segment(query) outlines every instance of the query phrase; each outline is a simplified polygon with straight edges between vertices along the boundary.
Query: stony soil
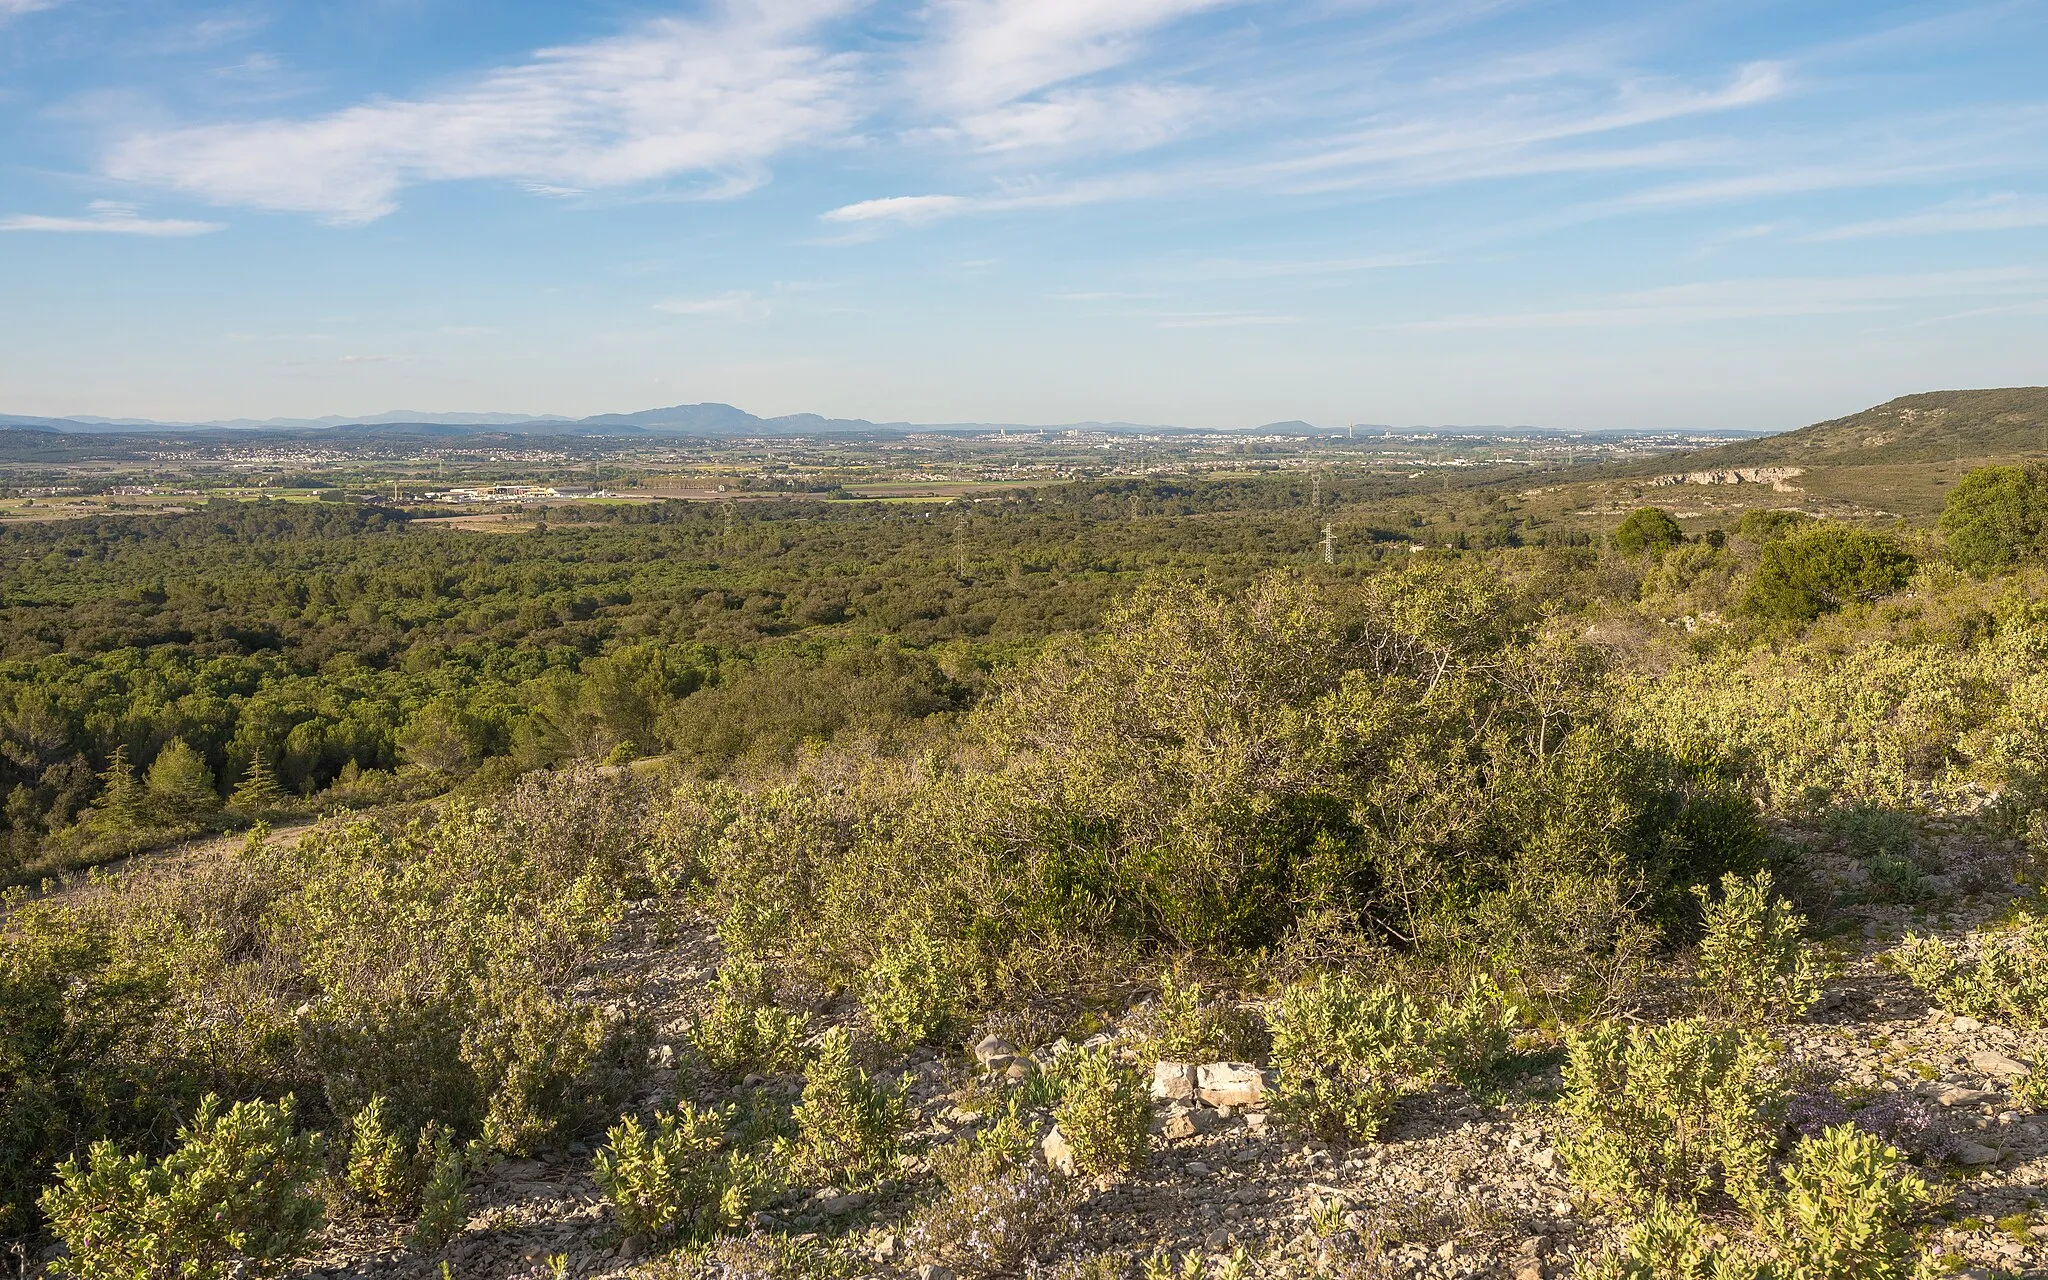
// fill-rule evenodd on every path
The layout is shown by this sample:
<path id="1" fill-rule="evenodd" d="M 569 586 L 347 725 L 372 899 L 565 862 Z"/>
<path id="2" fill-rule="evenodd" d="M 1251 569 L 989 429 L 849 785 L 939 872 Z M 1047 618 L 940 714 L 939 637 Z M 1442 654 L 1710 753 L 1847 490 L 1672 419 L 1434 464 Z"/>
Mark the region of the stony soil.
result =
<path id="1" fill-rule="evenodd" d="M 1280 1133 L 1257 1108 L 1159 1103 L 1155 1152 L 1141 1174 L 1086 1191 L 1062 1254 L 1190 1252 L 1217 1259 L 1242 1247 L 1252 1276 L 1333 1273 L 1347 1277 L 1562 1277 L 1614 1232 L 1576 1202 L 1557 1155 L 1554 1055 L 1486 1100 L 1447 1088 L 1404 1100 L 1378 1142 L 1349 1150 Z M 1911 906 L 1858 903 L 1864 869 L 1815 840 L 1807 848 L 1800 897 L 1843 967 L 1811 1021 L 1780 1029 L 1789 1056 L 1843 1087 L 1924 1098 L 1935 1118 L 1925 1143 L 1961 1159 L 1924 1158 L 1924 1173 L 1946 1200 L 1933 1214 L 1932 1247 L 1950 1270 L 1973 1276 L 2048 1276 L 2048 1119 L 2010 1100 L 2011 1061 L 2048 1063 L 2041 1038 L 1940 1011 L 1878 959 L 1908 928 L 1958 937 L 2008 911 L 2024 854 L 1965 818 L 1929 823 L 1920 856 L 1934 873 L 1931 898 Z M 398 1223 L 331 1227 L 325 1250 L 300 1273 L 320 1277 L 454 1277 L 628 1276 L 650 1266 L 639 1241 L 622 1239 L 590 1177 L 589 1148 L 580 1142 L 477 1175 L 468 1226 L 442 1255 L 408 1253 Z M 977 1125 L 1006 1082 L 960 1049 L 925 1051 L 882 1068 L 902 1078 L 915 1109 L 900 1176 L 867 1193 L 808 1187 L 769 1205 L 759 1220 L 774 1229 L 841 1243 L 872 1276 L 934 1274 L 903 1243 L 906 1218 L 929 1184 L 923 1151 Z M 640 1102 L 649 1110 L 705 1083 L 684 1075 L 683 1031 L 719 961 L 706 928 L 678 928 L 649 911 L 623 937 L 616 965 L 636 978 L 659 1029 L 653 1070 Z"/>

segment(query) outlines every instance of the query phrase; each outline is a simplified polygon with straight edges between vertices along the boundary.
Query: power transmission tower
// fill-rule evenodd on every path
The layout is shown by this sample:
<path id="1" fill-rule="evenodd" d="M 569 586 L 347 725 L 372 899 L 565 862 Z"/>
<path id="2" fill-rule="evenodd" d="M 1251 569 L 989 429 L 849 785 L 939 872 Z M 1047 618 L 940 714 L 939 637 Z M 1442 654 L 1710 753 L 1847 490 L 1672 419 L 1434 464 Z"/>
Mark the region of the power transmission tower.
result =
<path id="1" fill-rule="evenodd" d="M 963 511 L 956 519 L 954 534 L 955 566 L 956 576 L 964 580 L 968 577 L 968 548 L 966 536 L 968 517 Z"/>
<path id="2" fill-rule="evenodd" d="M 1334 565 L 1334 538 L 1333 525 L 1327 521 L 1323 526 L 1322 551 L 1323 564 Z"/>

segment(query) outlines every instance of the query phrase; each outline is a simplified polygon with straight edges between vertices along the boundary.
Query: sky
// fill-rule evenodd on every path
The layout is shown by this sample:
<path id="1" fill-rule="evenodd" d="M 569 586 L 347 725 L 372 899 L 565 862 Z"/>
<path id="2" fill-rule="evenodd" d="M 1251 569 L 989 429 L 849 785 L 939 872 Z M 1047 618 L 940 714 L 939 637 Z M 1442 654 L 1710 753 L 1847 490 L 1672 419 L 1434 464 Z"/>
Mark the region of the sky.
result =
<path id="1" fill-rule="evenodd" d="M 1919 390 L 2048 383 L 2048 0 L 1921 4 L 1875 0 L 921 0 L 608 0 L 0 0 L 0 412 L 200 419 L 459 410 L 583 415 L 703 401 L 885 421 L 1494 424 L 1580 428 L 1786 429 Z"/>

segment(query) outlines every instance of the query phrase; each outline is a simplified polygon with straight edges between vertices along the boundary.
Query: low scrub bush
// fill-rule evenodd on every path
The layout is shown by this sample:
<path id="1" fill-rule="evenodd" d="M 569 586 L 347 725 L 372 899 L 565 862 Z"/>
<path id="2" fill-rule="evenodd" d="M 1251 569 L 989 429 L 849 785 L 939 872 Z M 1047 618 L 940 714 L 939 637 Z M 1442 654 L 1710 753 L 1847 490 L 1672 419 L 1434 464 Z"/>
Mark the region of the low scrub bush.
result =
<path id="1" fill-rule="evenodd" d="M 935 1039 L 949 1029 L 954 1019 L 962 978 L 947 948 L 920 927 L 912 930 L 899 941 L 883 946 L 862 981 L 862 1006 L 875 1037 L 884 1044 L 900 1050 Z"/>
<path id="2" fill-rule="evenodd" d="M 1059 1063 L 1064 1092 L 1053 1112 L 1060 1132 L 1071 1149 L 1075 1171 L 1086 1176 L 1107 1177 L 1141 1168 L 1149 1155 L 1151 1108 L 1146 1080 L 1107 1047 L 1068 1053 Z"/>
<path id="3" fill-rule="evenodd" d="M 672 1114 L 662 1114 L 651 1132 L 634 1116 L 625 1117 L 607 1133 L 607 1144 L 593 1156 L 593 1176 L 624 1232 L 631 1235 L 699 1240 L 738 1229 L 753 1209 L 770 1179 L 760 1159 L 728 1148 L 724 1136 L 730 1115 L 696 1107 L 685 1101 Z"/>
<path id="4" fill-rule="evenodd" d="M 792 1114 L 797 1134 L 785 1147 L 786 1164 L 794 1181 L 825 1180 L 845 1176 L 864 1179 L 882 1176 L 894 1162 L 904 1109 L 900 1095 L 877 1084 L 851 1061 L 851 1038 L 844 1028 L 835 1028 L 821 1037 L 806 1068 L 803 1096 Z"/>
<path id="5" fill-rule="evenodd" d="M 931 1160 L 942 1189 L 915 1212 L 907 1235 L 912 1249 L 920 1258 L 972 1276 L 1014 1272 L 1027 1261 L 1070 1237 L 1077 1229 L 1075 1189 L 1064 1177 L 1033 1162 L 1030 1134 L 1012 1108 L 983 1131 L 937 1150 Z"/>
<path id="6" fill-rule="evenodd" d="M 421 1193 L 454 1146 L 445 1127 L 432 1121 L 410 1135 L 390 1122 L 387 1102 L 380 1094 L 348 1122 L 348 1143 L 340 1180 L 344 1191 L 353 1204 L 376 1215 L 412 1212 L 420 1206 Z"/>
<path id="7" fill-rule="evenodd" d="M 1468 1090 L 1489 1084 L 1510 1057 L 1514 1033 L 1520 1024 L 1520 1012 L 1492 976 L 1476 974 L 1458 996 L 1442 1002 L 1429 1022 L 1425 1038 L 1428 1051 L 1449 1079 Z"/>
<path id="8" fill-rule="evenodd" d="M 41 1197 L 42 1208 L 68 1253 L 51 1267 L 54 1274 L 85 1280 L 226 1280 L 230 1277 L 275 1275 L 304 1253 L 323 1214 L 320 1200 L 307 1189 L 318 1173 L 321 1157 L 317 1138 L 296 1130 L 293 1101 L 238 1103 L 222 1112 L 218 1099 L 208 1095 L 189 1124 L 179 1131 L 175 1148 L 159 1162 L 122 1151 L 110 1142 L 95 1143 L 84 1163 L 69 1159 L 57 1168 L 57 1180 Z"/>
<path id="9" fill-rule="evenodd" d="M 1915 1273 L 1920 1253 L 1908 1230 L 1914 1216 L 1930 1198 L 1930 1188 L 1884 1140 L 1851 1124 L 1800 1141 L 1782 1177 L 1784 1188 L 1757 1217 L 1758 1230 L 1775 1254 L 1773 1274 L 1789 1280 L 1904 1280 Z"/>
<path id="10" fill-rule="evenodd" d="M 1558 1148 L 1576 1184 L 1595 1203 L 1639 1208 L 1661 1197 L 1692 1203 L 1723 1190 L 1742 1202 L 1762 1185 L 1778 1129 L 1779 1092 L 1771 1076 L 1772 1055 L 1766 1043 L 1740 1029 L 1687 1020 L 1652 1026 L 1605 1025 L 1571 1036 L 1565 1068 L 1563 1106 L 1571 1131 Z"/>
<path id="11" fill-rule="evenodd" d="M 754 1072 L 769 1074 L 793 1069 L 802 1062 L 799 1044 L 809 1029 L 809 1015 L 785 1010 L 776 1004 L 774 985 L 762 963 L 743 952 L 729 955 L 713 985 L 713 1002 L 707 1014 L 691 1023 L 687 1036 L 698 1055 L 712 1070 L 731 1076 Z"/>
<path id="12" fill-rule="evenodd" d="M 1212 997 L 1201 984 L 1176 966 L 1161 973 L 1159 998 L 1141 1006 L 1127 1027 L 1138 1039 L 1141 1056 L 1154 1060 L 1193 1062 L 1242 1059 L 1253 1055 L 1263 1037 L 1255 1021 L 1224 999 Z"/>
<path id="13" fill-rule="evenodd" d="M 415 1248 L 430 1251 L 441 1249 L 462 1230 L 467 1221 L 468 1209 L 466 1187 L 471 1153 L 457 1149 L 442 1135 L 437 1135 L 428 1171 L 419 1194 L 419 1212 L 411 1234 L 411 1242 Z"/>
<path id="14" fill-rule="evenodd" d="M 1882 1140 L 1851 1125 L 1840 1125 L 1800 1142 L 1781 1175 L 1782 1187 L 1760 1192 L 1750 1207 L 1750 1236 L 1731 1239 L 1727 1232 L 1708 1229 L 1691 1203 L 1656 1198 L 1618 1246 L 1580 1269 L 1583 1280 L 1903 1280 L 1923 1274 L 1921 1253 L 1909 1230 L 1914 1216 L 1930 1200 L 1929 1186 Z"/>
<path id="15" fill-rule="evenodd" d="M 1711 1015 L 1746 1025 L 1759 1026 L 1803 1016 L 1822 996 L 1824 966 L 1804 935 L 1805 920 L 1783 898 L 1775 897 L 1770 873 L 1761 871 L 1751 878 L 1724 876 L 1718 901 L 1702 887 L 1694 887 L 1704 915 L 1694 978 L 1701 1004 Z"/>
<path id="16" fill-rule="evenodd" d="M 1272 1019 L 1273 1061 L 1279 1075 L 1274 1109 L 1285 1122 L 1305 1132 L 1333 1140 L 1369 1141 L 1376 1135 L 1401 1091 L 1427 1065 L 1424 1031 L 1415 1003 L 1396 986 L 1369 986 L 1343 975 L 1323 975 L 1311 983 L 1298 984 L 1284 991 Z"/>
<path id="17" fill-rule="evenodd" d="M 1935 1002 L 1952 1011 L 2032 1029 L 2048 1026 L 2048 916 L 2031 910 L 2018 912 L 2007 926 L 1978 934 L 1973 947 L 1954 944 L 1934 937 L 1910 935 L 1895 954 L 1898 965 Z"/>

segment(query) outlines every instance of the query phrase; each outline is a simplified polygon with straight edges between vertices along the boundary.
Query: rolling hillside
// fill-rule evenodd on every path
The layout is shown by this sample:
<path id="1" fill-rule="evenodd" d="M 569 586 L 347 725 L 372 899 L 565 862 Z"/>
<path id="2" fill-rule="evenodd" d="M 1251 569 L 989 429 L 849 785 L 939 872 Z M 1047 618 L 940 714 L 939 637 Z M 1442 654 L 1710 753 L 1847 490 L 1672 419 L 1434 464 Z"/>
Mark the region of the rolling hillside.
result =
<path id="1" fill-rule="evenodd" d="M 1901 397 L 1872 408 L 1780 435 L 1722 446 L 1687 457 L 1690 469 L 1813 465 L 1852 466 L 1942 462 L 1981 457 L 2048 453 L 2048 386 L 1920 393 Z"/>

